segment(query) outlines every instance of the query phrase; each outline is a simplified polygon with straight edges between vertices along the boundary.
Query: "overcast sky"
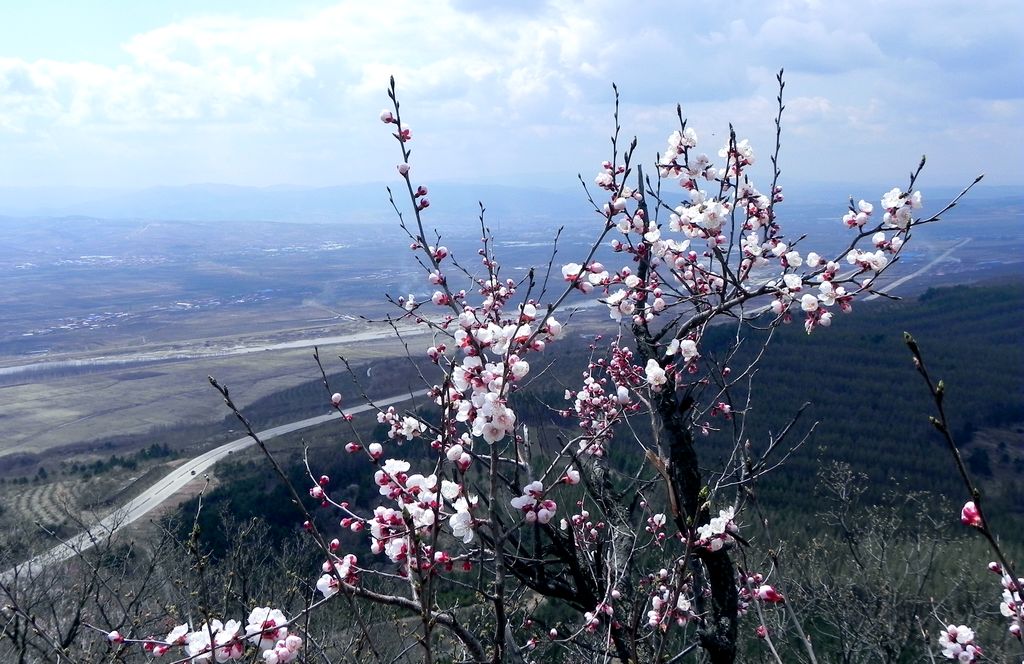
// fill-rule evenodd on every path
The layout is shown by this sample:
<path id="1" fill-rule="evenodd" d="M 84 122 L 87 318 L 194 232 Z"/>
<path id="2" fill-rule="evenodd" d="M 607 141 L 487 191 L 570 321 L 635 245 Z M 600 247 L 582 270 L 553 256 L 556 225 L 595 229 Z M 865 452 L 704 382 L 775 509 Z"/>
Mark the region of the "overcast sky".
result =
<path id="1" fill-rule="evenodd" d="M 930 158 L 926 182 L 953 186 L 985 171 L 993 185 L 1024 182 L 1024 4 L 1014 0 L 823 1 L 773 0 L 702 2 L 417 0 L 413 2 L 228 0 L 4 2 L 0 22 L 0 186 L 67 185 L 125 187 L 212 182 L 246 185 L 323 185 L 392 179 L 398 154 L 377 114 L 385 107 L 388 76 L 396 76 L 405 119 L 414 132 L 414 168 L 423 181 L 484 181 L 571 187 L 577 172 L 590 180 L 608 151 L 614 80 L 622 93 L 624 133 L 639 136 L 641 154 L 653 157 L 674 127 L 675 102 L 680 102 L 709 154 L 717 153 L 731 121 L 768 162 L 775 91 L 774 73 L 784 66 L 787 80 L 783 148 L 784 181 L 902 183 L 923 152 Z"/>

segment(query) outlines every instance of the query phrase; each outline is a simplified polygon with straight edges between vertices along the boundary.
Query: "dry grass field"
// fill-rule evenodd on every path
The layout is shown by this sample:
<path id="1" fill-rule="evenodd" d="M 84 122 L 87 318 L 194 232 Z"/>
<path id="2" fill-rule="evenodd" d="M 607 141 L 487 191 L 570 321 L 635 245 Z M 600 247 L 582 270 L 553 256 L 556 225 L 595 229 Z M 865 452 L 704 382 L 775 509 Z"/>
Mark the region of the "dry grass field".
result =
<path id="1" fill-rule="evenodd" d="M 372 332 L 377 326 L 350 322 L 338 325 L 250 334 L 228 338 L 218 338 L 134 347 L 120 355 L 197 354 L 212 347 L 257 348 L 268 345 L 293 344 L 297 346 L 223 355 L 212 355 L 127 366 L 108 364 L 46 374 L 26 373 L 7 377 L 7 384 L 0 384 L 2 436 L 0 440 L 0 475 L 7 455 L 40 453 L 113 435 L 139 435 L 138 447 L 145 446 L 144 434 L 154 428 L 221 421 L 227 413 L 221 401 L 206 380 L 210 374 L 231 388 L 237 403 L 243 407 L 257 399 L 319 377 L 309 340 Z M 321 347 L 321 356 L 337 369 L 342 367 L 336 358 L 339 353 L 356 362 L 395 356 L 405 351 L 384 328 L 382 338 L 330 343 Z M 65 359 L 87 360 L 113 355 L 110 349 L 65 355 Z"/>

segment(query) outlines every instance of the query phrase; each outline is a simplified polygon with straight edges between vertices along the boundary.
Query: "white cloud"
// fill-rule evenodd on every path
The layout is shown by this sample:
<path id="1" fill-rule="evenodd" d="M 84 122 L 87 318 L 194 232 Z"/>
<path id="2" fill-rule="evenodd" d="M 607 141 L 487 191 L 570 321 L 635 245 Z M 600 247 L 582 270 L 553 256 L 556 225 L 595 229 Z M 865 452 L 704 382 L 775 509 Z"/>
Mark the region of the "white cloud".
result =
<path id="1" fill-rule="evenodd" d="M 830 28 L 817 20 L 808 20 L 792 17 L 771 17 L 763 23 L 752 40 L 755 48 L 764 56 L 774 57 L 794 71 L 808 71 L 820 73 L 836 73 L 879 65 L 883 59 L 882 51 L 868 34 L 846 28 Z"/>
<path id="2" fill-rule="evenodd" d="M 186 19 L 135 35 L 123 45 L 123 61 L 116 65 L 0 57 L 0 146 L 55 145 L 71 160 L 109 156 L 108 173 L 176 172 L 183 182 L 243 173 L 261 183 L 379 177 L 391 161 L 380 155 L 380 125 L 372 120 L 386 101 L 384 90 L 392 73 L 417 134 L 419 159 L 452 177 L 480 174 L 479 155 L 489 155 L 493 175 L 527 170 L 539 161 L 554 170 L 575 170 L 600 159 L 610 122 L 610 82 L 618 81 L 631 118 L 664 118 L 667 124 L 634 126 L 651 152 L 661 147 L 678 99 L 708 133 L 723 132 L 729 119 L 756 136 L 770 136 L 776 69 L 787 67 L 792 152 L 802 156 L 822 148 L 809 142 L 835 136 L 843 147 L 885 152 L 959 123 L 973 123 L 980 137 L 1020 131 L 1020 104 L 985 105 L 984 100 L 1020 99 L 1020 9 L 990 0 L 978 8 L 950 0 L 840 3 L 789 0 L 685 6 L 662 0 L 628 11 L 612 0 L 534 2 L 511 6 L 439 0 L 402 3 L 374 3 L 350 0 L 325 9 L 281 19 L 205 16 Z M 254 177 L 253 153 L 277 159 Z M 324 145 L 340 147 L 333 159 Z"/>

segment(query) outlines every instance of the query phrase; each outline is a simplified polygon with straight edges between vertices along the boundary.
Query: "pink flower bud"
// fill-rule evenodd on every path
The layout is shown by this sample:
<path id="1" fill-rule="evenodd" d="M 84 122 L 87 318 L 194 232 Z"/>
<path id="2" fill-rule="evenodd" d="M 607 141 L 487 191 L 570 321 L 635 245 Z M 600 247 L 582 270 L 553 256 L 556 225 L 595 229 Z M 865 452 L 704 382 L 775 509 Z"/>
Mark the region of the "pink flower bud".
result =
<path id="1" fill-rule="evenodd" d="M 331 402 L 335 407 L 339 407 L 342 401 L 342 397 L 340 393 L 334 393 L 331 397 Z"/>
<path id="2" fill-rule="evenodd" d="M 387 124 L 396 122 L 392 112 L 386 109 L 381 111 L 380 116 L 379 115 L 381 121 Z"/>
<path id="3" fill-rule="evenodd" d="M 770 603 L 780 603 L 784 602 L 784 597 L 779 593 L 770 585 L 762 585 L 756 590 L 755 594 L 757 598 Z"/>
<path id="4" fill-rule="evenodd" d="M 973 501 L 968 501 L 963 507 L 961 513 L 961 522 L 965 525 L 981 528 L 982 526 L 982 521 L 980 513 Z"/>
<path id="5" fill-rule="evenodd" d="M 759 625 L 756 629 L 756 634 L 758 638 L 762 639 L 766 639 L 768 635 L 768 629 L 763 625 Z"/>
<path id="6" fill-rule="evenodd" d="M 119 644 L 124 642 L 124 637 L 116 630 L 115 630 L 108 633 L 107 636 L 108 641 L 115 644 Z"/>
<path id="7" fill-rule="evenodd" d="M 411 168 L 409 164 L 405 163 L 397 164 L 397 169 L 400 175 L 404 176 L 408 175 Z"/>

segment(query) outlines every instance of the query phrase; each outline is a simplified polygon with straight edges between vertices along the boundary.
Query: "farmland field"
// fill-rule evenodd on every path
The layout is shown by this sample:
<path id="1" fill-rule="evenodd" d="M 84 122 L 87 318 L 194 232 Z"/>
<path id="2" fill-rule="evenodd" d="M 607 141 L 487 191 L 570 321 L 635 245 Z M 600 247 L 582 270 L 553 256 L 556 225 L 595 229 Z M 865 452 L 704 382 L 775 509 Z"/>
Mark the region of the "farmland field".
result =
<path id="1" fill-rule="evenodd" d="M 223 431 L 224 408 L 205 380 L 212 374 L 230 387 L 241 406 L 318 377 L 311 355 L 313 343 L 339 369 L 338 353 L 358 363 L 404 354 L 405 350 L 384 325 L 365 321 L 399 311 L 384 301 L 384 293 L 429 298 L 429 287 L 418 273 L 420 269 L 398 238 L 384 239 L 378 225 L 308 224 L 248 222 L 167 222 L 72 218 L 64 219 L 0 219 L 0 389 L 0 477 L 32 473 L 48 451 L 103 458 L 117 450 L 90 448 L 90 442 L 119 435 L 126 450 L 145 447 L 151 431 L 193 426 L 178 447 L 202 444 Z M 915 274 L 927 265 L 926 275 L 900 285 L 897 294 L 910 295 L 930 286 L 1011 277 L 1021 272 L 1020 206 L 1012 200 L 981 198 L 958 207 L 956 224 L 938 224 L 920 233 L 893 271 L 892 279 Z M 499 218 L 494 221 L 506 277 L 521 279 L 531 264 L 544 264 L 554 252 L 552 220 L 534 220 L 516 228 Z M 795 232 L 825 228 L 822 246 L 842 245 L 845 236 L 829 205 L 787 204 Z M 568 261 L 581 251 L 592 230 L 583 215 L 566 218 L 553 263 Z M 457 257 L 474 257 L 480 231 L 463 219 L 443 238 Z M 607 321 L 598 304 L 584 318 Z"/>

